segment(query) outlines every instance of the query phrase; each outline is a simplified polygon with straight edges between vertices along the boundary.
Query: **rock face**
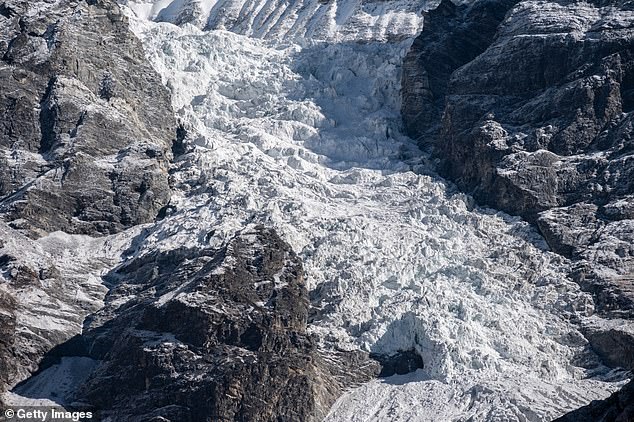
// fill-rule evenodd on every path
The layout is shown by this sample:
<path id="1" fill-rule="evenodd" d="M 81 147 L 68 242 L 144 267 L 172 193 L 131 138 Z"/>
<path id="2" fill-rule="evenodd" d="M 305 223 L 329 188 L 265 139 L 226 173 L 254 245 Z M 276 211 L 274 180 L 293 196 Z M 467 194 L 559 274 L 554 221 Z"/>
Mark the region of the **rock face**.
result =
<path id="1" fill-rule="evenodd" d="M 158 75 L 145 60 L 141 44 L 128 29 L 127 20 L 115 2 L 104 0 L 34 1 L 4 0 L 0 5 L 0 210 L 11 225 L 36 237 L 58 229 L 70 233 L 101 234 L 113 233 L 136 224 L 152 221 L 170 197 L 167 169 L 176 128 L 168 94 Z"/>
<path id="2" fill-rule="evenodd" d="M 605 400 L 591 402 L 590 404 L 557 419 L 553 422 L 628 422 L 634 420 L 634 381 L 631 381 L 626 385 L 622 389 Z"/>
<path id="3" fill-rule="evenodd" d="M 572 275 L 583 289 L 594 294 L 597 312 L 614 319 L 612 326 L 586 326 L 584 333 L 594 351 L 610 366 L 632 369 L 632 319 L 634 315 L 634 58 L 634 5 L 627 1 L 480 1 L 461 6 L 445 0 L 426 16 L 425 26 L 405 59 L 402 86 L 404 123 L 410 134 L 439 160 L 441 172 L 482 203 L 523 217 L 537 226 L 552 249 L 576 262 Z M 564 421 L 634 421 L 632 383 L 603 402 L 595 402 L 560 419 Z"/>
<path id="4" fill-rule="evenodd" d="M 98 310 L 102 305 L 102 300 L 107 290 L 99 278 L 100 272 L 115 263 L 117 257 L 99 252 L 103 240 L 86 237 L 72 238 L 62 233 L 57 233 L 42 241 L 33 241 L 0 221 L 0 303 L 0 403 L 3 394 L 37 370 L 43 356 L 56 346 L 81 332 L 84 319 L 87 315 Z M 88 249 L 94 254 L 85 254 Z"/>
<path id="5" fill-rule="evenodd" d="M 85 316 L 97 310 L 106 291 L 99 278 L 100 272 L 118 258 L 95 255 L 91 259 L 82 250 L 104 242 L 81 237 L 70 239 L 63 234 L 53 235 L 39 243 L 30 239 L 56 231 L 97 235 L 112 233 L 137 224 L 152 221 L 170 198 L 167 169 L 176 128 L 169 96 L 158 75 L 145 60 L 141 44 L 128 29 L 128 22 L 115 2 L 98 0 L 38 1 L 0 0 L 0 220 L 0 300 L 0 395 L 36 370 L 43 355 L 57 345 L 80 333 Z"/>
<path id="6" fill-rule="evenodd" d="M 426 17 L 426 26 L 414 44 L 405 62 L 403 78 L 403 116 L 408 131 L 439 158 L 442 172 L 482 203 L 522 216 L 537 225 L 553 250 L 579 261 L 574 277 L 586 289 L 595 293 L 599 310 L 608 315 L 631 318 L 634 314 L 634 292 L 632 275 L 634 271 L 634 183 L 633 127 L 634 119 L 634 18 L 632 2 L 508 1 L 479 1 L 470 6 L 457 6 L 446 0 Z"/>
<path id="7" fill-rule="evenodd" d="M 157 251 L 127 261 L 107 277 L 113 284 L 104 308 L 91 317 L 80 340 L 73 340 L 74 355 L 84 354 L 102 362 L 84 385 L 75 399 L 101 410 L 103 417 L 115 416 L 118 421 L 163 420 L 186 421 L 212 420 L 217 421 L 253 420 L 272 421 L 321 420 L 343 388 L 353 382 L 363 381 L 378 373 L 380 367 L 361 354 L 338 352 L 324 357 L 306 330 L 309 304 L 300 260 L 275 232 L 260 226 L 244 230 L 220 249 L 178 249 L 163 253 Z M 363 362 L 365 370 L 358 368 Z"/>
<path id="8" fill-rule="evenodd" d="M 626 320 L 620 320 L 616 319 L 597 327 L 591 325 L 586 328 L 584 334 L 589 341 L 595 352 L 611 367 L 620 367 L 629 370 L 634 370 L 634 326 Z"/>

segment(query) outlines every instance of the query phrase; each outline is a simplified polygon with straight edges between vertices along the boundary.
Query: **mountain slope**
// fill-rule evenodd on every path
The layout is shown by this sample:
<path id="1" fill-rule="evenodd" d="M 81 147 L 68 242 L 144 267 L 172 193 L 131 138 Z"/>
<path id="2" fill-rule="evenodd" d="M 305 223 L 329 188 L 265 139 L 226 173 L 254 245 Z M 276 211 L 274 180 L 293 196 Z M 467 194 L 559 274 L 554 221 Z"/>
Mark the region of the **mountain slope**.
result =
<path id="1" fill-rule="evenodd" d="M 571 261 L 548 250 L 545 240 L 524 220 L 475 205 L 473 200 L 436 175 L 432 163 L 401 130 L 401 66 L 422 21 L 419 4 L 408 1 L 300 3 L 307 14 L 296 13 L 287 2 L 154 2 L 156 9 L 129 0 L 131 27 L 142 41 L 148 61 L 161 76 L 180 124 L 169 171 L 171 198 L 156 220 L 82 245 L 85 256 L 114 258 L 96 269 L 104 303 L 85 319 L 81 335 L 55 348 L 41 364 L 41 370 L 6 396 L 15 403 L 56 403 L 73 408 L 97 408 L 106 415 L 129 420 L 248 420 L 258 413 L 265 420 L 550 420 L 594 399 L 606 398 L 624 383 L 626 371 L 608 369 L 581 332 L 588 327 L 602 327 L 609 322 L 594 314 L 594 300 L 569 278 Z M 55 379 L 69 373 L 66 387 Z M 56 237 L 50 234 L 36 242 L 45 243 Z"/>
<path id="2" fill-rule="evenodd" d="M 260 41 L 232 33 L 158 24 L 137 25 L 149 56 L 174 94 L 174 107 L 188 127 L 193 150 L 182 158 L 179 170 L 186 195 L 174 205 L 178 211 L 152 236 L 159 241 L 167 231 L 175 243 L 204 238 L 207 227 L 215 227 L 211 242 L 247 221 L 272 224 L 302 257 L 314 308 L 309 327 L 320 338 L 321 348 L 340 347 L 388 355 L 412 349 L 423 358 L 424 367 L 400 386 L 375 381 L 343 397 L 329 417 L 333 420 L 350 420 L 355 417 L 406 419 L 413 415 L 428 415 L 430 420 L 446 417 L 523 417 L 532 411 L 545 420 L 583 403 L 598 388 L 605 370 L 589 350 L 587 342 L 567 319 L 590 318 L 592 302 L 566 276 L 567 261 L 543 250 L 544 244 L 525 223 L 473 207 L 469 199 L 451 192 L 439 179 L 419 174 L 431 171 L 411 141 L 399 133 L 399 64 L 411 41 L 385 42 L 379 33 L 370 43 L 364 26 L 349 27 L 345 40 L 322 42 L 277 43 L 275 35 Z M 190 185 L 192 178 L 203 181 L 204 188 Z M 428 397 L 412 405 L 411 397 Z M 360 42 L 350 42 L 354 29 Z M 385 7 L 399 8 L 399 1 Z M 588 375 L 597 379 L 575 380 Z"/>

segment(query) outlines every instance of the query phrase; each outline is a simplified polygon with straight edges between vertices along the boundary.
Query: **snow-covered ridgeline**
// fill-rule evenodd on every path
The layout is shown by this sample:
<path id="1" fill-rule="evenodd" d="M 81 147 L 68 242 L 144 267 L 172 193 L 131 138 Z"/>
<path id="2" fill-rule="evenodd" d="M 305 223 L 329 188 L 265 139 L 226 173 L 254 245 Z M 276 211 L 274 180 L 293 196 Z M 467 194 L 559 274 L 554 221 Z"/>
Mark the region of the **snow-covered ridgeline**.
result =
<path id="1" fill-rule="evenodd" d="M 146 21 L 161 12 L 144 12 L 132 25 L 144 42 L 148 56 L 171 90 L 178 115 L 190 128 L 189 141 L 195 150 L 180 159 L 173 177 L 178 190 L 172 202 L 177 211 L 150 230 L 143 250 L 222 242 L 246 224 L 264 223 L 276 228 L 302 257 L 317 314 L 311 327 L 324 343 L 385 353 L 414 348 L 424 357 L 425 369 L 410 375 L 372 382 L 341 398 L 328 419 L 333 421 L 378 420 L 546 420 L 594 399 L 606 396 L 619 385 L 602 381 L 610 375 L 595 360 L 573 321 L 591 318 L 593 300 L 566 277 L 568 262 L 548 252 L 539 236 L 523 221 L 474 206 L 470 198 L 453 192 L 442 180 L 429 175 L 429 169 L 411 141 L 399 133 L 399 65 L 410 41 L 385 42 L 380 33 L 369 35 L 364 24 L 348 26 L 342 39 L 376 43 L 292 41 L 254 24 L 254 14 L 240 8 L 244 26 L 229 26 L 240 34 L 218 30 L 204 31 L 188 24 L 182 27 Z M 282 2 L 254 2 L 258 7 L 278 10 Z M 409 2 L 381 2 L 397 10 Z M 356 4 L 351 17 L 367 6 Z M 264 41 L 243 35 L 267 36 Z M 288 21 L 280 17 L 277 28 Z M 400 35 L 411 34 L 407 26 Z"/>
<path id="2" fill-rule="evenodd" d="M 138 17 L 149 20 L 173 23 L 179 25 L 190 23 L 202 29 L 223 29 L 252 37 L 294 41 L 311 40 L 384 40 L 414 36 L 422 23 L 421 2 L 414 0 L 400 0 L 396 2 L 355 0 L 295 0 L 291 1 L 271 0 L 267 1 L 255 0 L 128 0 L 122 2 L 135 12 Z"/>

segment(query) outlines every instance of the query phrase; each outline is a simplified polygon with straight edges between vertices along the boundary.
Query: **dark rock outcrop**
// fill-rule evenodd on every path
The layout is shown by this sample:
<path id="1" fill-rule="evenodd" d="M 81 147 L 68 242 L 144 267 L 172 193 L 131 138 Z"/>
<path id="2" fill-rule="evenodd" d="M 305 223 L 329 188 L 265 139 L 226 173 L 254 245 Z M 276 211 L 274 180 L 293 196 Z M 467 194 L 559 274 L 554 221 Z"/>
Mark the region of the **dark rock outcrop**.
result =
<path id="1" fill-rule="evenodd" d="M 438 7 L 426 13 L 422 33 L 415 40 L 403 64 L 402 114 L 407 131 L 415 138 L 424 141 L 429 137 L 433 137 L 440 127 L 448 87 L 452 73 L 474 59 L 488 48 L 496 34 L 499 26 L 507 11 L 520 0 L 486 0 L 475 2 L 473 7 L 457 6 L 450 0 L 442 0 Z"/>
<path id="2" fill-rule="evenodd" d="M 425 27 L 405 59 L 402 86 L 404 124 L 410 135 L 438 159 L 440 172 L 482 203 L 523 217 L 537 225 L 552 250 L 574 260 L 572 278 L 594 296 L 597 312 L 624 323 L 619 327 L 602 326 L 584 327 L 584 333 L 593 349 L 608 366 L 632 369 L 632 323 L 634 308 L 634 3 L 625 0 L 580 2 L 564 0 L 536 1 L 529 0 L 479 1 L 460 6 L 445 0 L 426 16 Z M 605 401 L 595 402 L 560 419 L 564 421 L 634 421 L 632 383 Z"/>
<path id="3" fill-rule="evenodd" d="M 360 353 L 320 350 L 312 337 L 306 332 L 309 302 L 300 260 L 274 231 L 260 227 L 242 231 L 220 249 L 178 249 L 167 252 L 154 251 L 130 260 L 111 273 L 108 278 L 113 284 L 104 308 L 91 317 L 82 337 L 89 356 L 102 362 L 78 393 L 75 405 L 98 408 L 103 416 L 116 416 L 117 421 L 169 420 L 178 421 L 302 421 L 321 420 L 343 388 L 353 383 L 364 381 L 379 373 L 378 365 Z"/>
<path id="4" fill-rule="evenodd" d="M 469 6 L 456 6 L 448 0 L 444 0 L 438 8 L 428 14 L 425 27 L 406 58 L 403 76 L 403 116 L 408 132 L 439 159 L 441 172 L 482 203 L 522 216 L 538 226 L 553 250 L 579 262 L 574 273 L 576 280 L 597 298 L 598 310 L 608 315 L 630 318 L 634 316 L 634 250 L 632 246 L 634 231 L 634 160 L 632 96 L 634 92 L 634 21 L 631 2 L 517 1 L 478 1 Z"/>
<path id="5" fill-rule="evenodd" d="M 45 397 L 67 408 L 100 410 L 101 416 L 119 421 L 167 420 L 178 421 L 220 420 L 299 421 L 321 420 L 343 389 L 374 377 L 380 372 L 380 365 L 365 353 L 338 350 L 336 345 L 320 344 L 306 331 L 309 303 L 300 260 L 274 231 L 260 227 L 241 232 L 221 248 L 175 247 L 167 251 L 136 245 L 136 253 L 102 280 L 100 272 L 122 257 L 94 250 L 56 266 L 55 259 L 79 246 L 63 242 L 92 242 L 86 238 L 70 238 L 52 231 L 99 236 L 169 216 L 168 167 L 173 156 L 186 153 L 186 127 L 176 125 L 167 90 L 146 60 L 140 42 L 129 32 L 127 19 L 113 0 L 72 0 L 50 1 L 0 0 L 0 219 L 0 321 L 0 397 L 9 388 L 22 397 L 41 399 L 38 381 L 60 385 L 60 391 Z M 54 378 L 69 369 L 85 380 L 79 389 L 66 390 Z M 111 289 L 101 309 L 105 289 Z"/>
<path id="6" fill-rule="evenodd" d="M 634 381 L 631 381 L 619 391 L 613 394 L 608 399 L 593 401 L 588 405 L 567 414 L 555 420 L 554 422 L 629 422 L 634 421 Z"/>
<path id="7" fill-rule="evenodd" d="M 37 237 L 55 231 L 96 235 L 113 233 L 137 224 L 152 221 L 170 198 L 167 169 L 176 128 L 169 96 L 158 75 L 145 59 L 141 43 L 129 30 L 127 20 L 114 0 L 74 0 L 52 1 L 0 0 L 0 220 L 0 395 L 35 371 L 43 355 L 80 332 L 85 316 L 97 310 L 106 289 L 93 275 L 112 263 L 99 255 L 61 269 L 56 264 L 62 249 L 72 256 L 74 244 L 63 245 L 64 238 L 49 240 L 50 250 L 24 236 Z"/>
<path id="8" fill-rule="evenodd" d="M 609 327 L 602 326 L 598 327 L 589 326 L 584 329 L 584 334 L 593 350 L 611 367 L 620 367 L 631 371 L 634 370 L 634 329 L 628 321 L 612 320 Z"/>
<path id="9" fill-rule="evenodd" d="M 129 31 L 127 19 L 114 0 L 70 0 L 58 2 L 14 0 L 2 0 L 0 6 L 0 70 L 0 210 L 13 227 L 24 230 L 34 237 L 57 230 L 73 233 L 96 234 L 113 233 L 136 224 L 152 221 L 170 198 L 167 169 L 176 128 L 169 96 L 159 77 L 146 60 L 140 41 Z"/>
<path id="10" fill-rule="evenodd" d="M 16 321 L 15 314 L 16 302 L 13 296 L 4 291 L 0 290 L 0 308 L 3 312 L 0 315 L 0 406 L 3 406 L 2 400 L 2 395 L 9 385 L 14 381 L 15 373 L 15 365 L 12 363 L 14 359 L 15 341 L 15 333 Z"/>

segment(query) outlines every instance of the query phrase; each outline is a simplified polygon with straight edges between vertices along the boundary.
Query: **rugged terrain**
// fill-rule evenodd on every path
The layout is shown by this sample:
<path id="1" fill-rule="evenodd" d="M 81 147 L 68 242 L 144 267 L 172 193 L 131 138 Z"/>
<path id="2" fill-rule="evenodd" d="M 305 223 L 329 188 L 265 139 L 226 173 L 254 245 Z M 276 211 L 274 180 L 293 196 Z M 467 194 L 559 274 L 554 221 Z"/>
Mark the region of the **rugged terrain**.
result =
<path id="1" fill-rule="evenodd" d="M 3 281 L 0 285 L 3 334 L 0 349 L 0 392 L 36 370 L 43 354 L 81 330 L 84 316 L 99 309 L 105 289 L 98 280 L 100 270 L 116 262 L 109 243 L 80 236 L 71 238 L 59 232 L 99 235 L 117 232 L 140 223 L 152 221 L 170 197 L 167 173 L 176 127 L 169 96 L 158 75 L 145 60 L 141 44 L 128 29 L 128 21 L 117 5 L 110 2 L 2 1 L 0 5 L 0 149 L 0 211 L 4 220 L 0 224 L 0 264 Z M 83 254 L 93 244 L 104 253 Z M 45 237 L 39 243 L 28 238 Z"/>
<path id="2" fill-rule="evenodd" d="M 588 326 L 583 333 L 608 365 L 632 369 L 633 338 L 631 320 L 634 314 L 634 198 L 632 145 L 634 130 L 634 4 L 630 2 L 511 1 L 480 1 L 467 6 L 457 6 L 448 0 L 426 15 L 424 30 L 414 43 L 405 61 L 403 77 L 403 115 L 408 132 L 436 157 L 441 172 L 482 203 L 522 216 L 537 226 L 552 250 L 575 260 L 570 275 L 584 290 L 593 294 L 598 312 L 614 319 L 617 328 Z M 607 419 L 601 419 L 598 413 L 583 420 L 615 420 L 616 411 L 611 415 L 603 408 Z M 627 389 L 611 403 L 634 400 Z M 582 411 L 570 415 L 570 420 L 581 420 Z"/>
<path id="3" fill-rule="evenodd" d="M 523 217 L 537 225 L 552 249 L 578 261 L 573 275 L 583 288 L 594 293 L 600 311 L 615 317 L 631 318 L 634 307 L 633 273 L 634 199 L 632 143 L 634 95 L 634 7 L 631 2 L 540 2 L 512 1 L 482 1 L 461 8 L 446 0 L 428 15 L 425 28 L 415 42 L 406 60 L 403 82 L 403 113 L 408 130 L 439 157 L 442 172 L 481 202 Z"/>
<path id="4" fill-rule="evenodd" d="M 66 406 L 98 408 L 104 417 L 112 414 L 119 420 L 137 420 L 158 416 L 190 421 L 212 416 L 215 420 L 262 419 L 308 420 L 323 417 L 344 386 L 365 380 L 380 371 L 380 365 L 362 353 L 332 352 L 329 362 L 317 356 L 315 341 L 305 332 L 309 297 L 303 281 L 301 261 L 272 230 L 259 227 L 221 247 L 156 251 L 115 267 L 143 234 L 137 226 L 165 216 L 172 191 L 168 183 L 168 169 L 174 154 L 183 153 L 184 128 L 177 127 L 168 91 L 147 61 L 139 40 L 129 31 L 128 20 L 116 3 L 108 1 L 6 2 L 1 3 L 3 61 L 0 96 L 3 108 L 1 181 L 2 209 L 1 237 L 3 282 L 1 286 L 2 338 L 0 353 L 0 394 L 37 371 L 35 379 L 19 386 L 8 398 L 8 404 L 55 403 Z M 91 238 L 74 233 L 96 236 L 119 233 L 129 228 L 124 236 Z M 198 304 L 179 301 L 187 293 L 198 297 Z M 272 402 L 273 385 L 280 385 L 278 401 Z M 66 383 L 84 384 L 80 394 Z M 217 402 L 206 402 L 210 389 Z"/>
<path id="5" fill-rule="evenodd" d="M 434 173 L 439 165 L 402 132 L 401 111 L 422 145 L 440 145 L 446 129 L 448 95 L 428 105 L 420 60 L 436 57 L 433 80 L 450 90 L 450 76 L 491 46 L 516 2 L 476 2 L 473 7 L 444 4 L 423 19 L 422 9 L 437 6 L 412 0 L 376 1 L 154 1 L 66 0 L 30 2 L 0 1 L 0 18 L 8 22 L 2 67 L 27 71 L 22 87 L 0 91 L 0 98 L 23 98 L 22 112 L 8 111 L 1 145 L 5 147 L 0 254 L 1 381 L 8 404 L 55 404 L 69 408 L 92 409 L 113 420 L 296 420 L 354 421 L 359 420 L 551 420 L 599 398 L 608 400 L 577 412 L 626 412 L 627 390 L 608 398 L 627 381 L 632 334 L 627 297 L 615 288 L 586 292 L 578 274 L 628 271 L 628 249 L 607 249 L 608 240 L 597 242 L 594 258 L 550 248 L 552 236 L 543 238 L 527 221 L 479 205 Z M 619 17 L 610 36 L 621 40 L 627 3 L 611 9 L 587 6 Z M 416 126 L 408 112 L 412 103 L 438 115 Z M 541 17 L 530 8 L 510 23 L 522 27 Z M 87 165 L 75 174 L 51 171 L 59 165 L 74 169 Z M 450 47 L 455 47 L 469 57 L 457 59 Z M 521 214 L 533 224 L 543 217 Z M 435 42 L 423 42 L 433 29 Z"/>
<path id="6" fill-rule="evenodd" d="M 0 43 L 2 56 L 0 100 L 2 116 L 0 184 L 1 208 L 7 222 L 35 237 L 59 230 L 69 233 L 110 234 L 140 223 L 150 222 L 171 197 L 166 175 L 172 144 L 176 137 L 176 125 L 167 91 L 162 85 L 159 77 L 144 58 L 142 46 L 128 29 L 128 21 L 117 5 L 106 1 L 78 1 L 52 2 L 5 1 L 2 5 Z"/>

